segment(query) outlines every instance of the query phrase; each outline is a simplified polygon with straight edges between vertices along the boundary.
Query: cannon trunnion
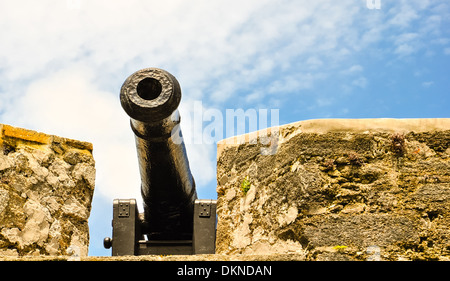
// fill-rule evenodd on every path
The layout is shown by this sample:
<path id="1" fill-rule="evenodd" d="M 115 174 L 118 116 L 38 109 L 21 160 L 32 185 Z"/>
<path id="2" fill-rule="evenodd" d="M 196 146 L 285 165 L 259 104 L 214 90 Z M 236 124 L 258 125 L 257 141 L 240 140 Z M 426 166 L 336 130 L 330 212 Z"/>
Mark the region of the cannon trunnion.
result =
<path id="1" fill-rule="evenodd" d="M 139 214 L 136 199 L 117 199 L 113 201 L 112 238 L 104 238 L 104 248 L 112 248 L 112 255 L 187 254 L 206 254 L 215 252 L 216 200 L 198 200 L 195 186 L 195 182 L 191 174 L 180 127 L 180 116 L 177 109 L 181 99 L 181 88 L 176 78 L 166 71 L 155 68 L 148 68 L 137 71 L 127 78 L 121 89 L 120 98 L 123 109 L 130 117 L 131 128 L 135 135 L 136 144 L 141 180 L 141 193 L 144 205 L 144 212 Z"/>

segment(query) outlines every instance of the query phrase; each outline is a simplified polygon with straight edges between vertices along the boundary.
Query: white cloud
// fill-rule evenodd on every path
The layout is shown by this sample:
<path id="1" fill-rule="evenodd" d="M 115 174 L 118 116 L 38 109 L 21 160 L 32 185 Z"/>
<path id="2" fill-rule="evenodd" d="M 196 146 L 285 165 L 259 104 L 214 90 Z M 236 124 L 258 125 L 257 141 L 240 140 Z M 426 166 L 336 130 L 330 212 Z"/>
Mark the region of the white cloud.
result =
<path id="1" fill-rule="evenodd" d="M 395 37 L 395 44 L 399 45 L 403 44 L 408 43 L 418 38 L 419 36 L 419 34 L 414 32 L 409 32 L 407 33 L 403 33 Z"/>
<path id="2" fill-rule="evenodd" d="M 407 44 L 402 44 L 398 46 L 397 47 L 394 52 L 395 53 L 401 56 L 407 56 L 412 54 L 416 52 L 416 50 L 413 45 Z"/>
<path id="3" fill-rule="evenodd" d="M 338 4 L 328 1 L 284 1 L 280 2 L 264 1 L 151 1 L 132 0 L 125 2 L 71 0 L 58 2 L 46 1 L 22 3 L 10 2 L 3 3 L 0 12 L 0 25 L 2 29 L 2 54 L 9 54 L 0 58 L 3 68 L 9 70 L 1 73 L 12 83 L 25 79 L 34 79 L 45 73 L 50 73 L 74 64 L 86 65 L 93 69 L 97 79 L 111 91 L 120 84 L 122 79 L 137 69 L 149 66 L 158 66 L 168 69 L 179 78 L 185 93 L 220 104 L 231 100 L 239 90 L 251 87 L 249 94 L 258 89 L 261 79 L 269 78 L 278 84 L 294 80 L 307 71 L 322 72 L 333 71 L 353 54 L 364 50 L 369 45 L 382 39 L 389 26 L 406 26 L 419 15 L 414 8 L 428 6 L 420 3 L 402 2 L 381 13 L 372 13 L 368 16 L 363 13 L 368 11 L 364 2 L 342 1 Z M 411 54 L 415 49 L 414 42 L 397 39 L 395 50 L 400 55 Z M 297 83 L 310 87 L 315 84 L 301 81 Z M 430 17 L 430 22 L 435 23 L 436 17 Z M 107 85 L 113 78 L 115 85 Z M 291 76 L 278 79 L 283 74 Z M 390 25 L 385 23 L 386 19 L 390 19 Z"/>
<path id="4" fill-rule="evenodd" d="M 434 86 L 434 81 L 425 81 L 421 84 L 424 88 L 428 88 L 432 86 L 433 84 Z"/>
<path id="5" fill-rule="evenodd" d="M 420 37 L 418 33 L 414 33 L 408 32 L 410 33 L 403 33 L 399 35 L 397 35 L 394 41 L 394 42 L 396 46 L 394 53 L 400 56 L 401 57 L 410 55 L 417 52 L 422 46 L 422 43 L 418 40 Z"/>
<path id="6" fill-rule="evenodd" d="M 357 64 L 355 65 L 353 65 L 347 69 L 342 71 L 343 74 L 348 75 L 358 73 L 363 71 L 364 69 L 361 65 Z"/>
<path id="7" fill-rule="evenodd" d="M 368 82 L 366 77 L 362 76 L 362 72 L 364 71 L 364 67 L 359 64 L 355 64 L 339 72 L 346 77 L 344 78 L 351 79 L 348 83 L 341 86 L 342 89 L 344 93 L 351 93 L 353 88 L 356 87 L 362 88 L 366 88 Z"/>
<path id="8" fill-rule="evenodd" d="M 317 106 L 320 107 L 325 107 L 329 106 L 333 103 L 333 99 L 331 98 L 320 98 L 316 100 Z"/>
<path id="9" fill-rule="evenodd" d="M 440 26 L 442 22 L 442 19 L 440 15 L 431 15 L 422 22 L 420 29 L 421 29 L 420 32 L 424 33 L 428 33 L 435 34 L 439 36 L 440 36 Z"/>
<path id="10" fill-rule="evenodd" d="M 262 101 L 265 95 L 265 93 L 261 91 L 255 91 L 250 94 L 246 96 L 246 102 L 254 104 L 259 101 Z"/>
<path id="11" fill-rule="evenodd" d="M 352 81 L 352 85 L 362 88 L 365 88 L 367 86 L 367 82 L 368 83 L 366 78 L 364 77 L 360 77 Z"/>
<path id="12" fill-rule="evenodd" d="M 404 28 L 408 27 L 413 21 L 420 17 L 417 13 L 416 9 L 420 4 L 419 2 L 423 3 L 427 1 L 414 1 L 403 0 L 397 5 L 396 5 L 389 10 L 389 13 L 394 16 L 389 20 L 389 24 L 397 26 Z"/>
<path id="13" fill-rule="evenodd" d="M 294 76 L 288 76 L 281 79 L 277 80 L 270 84 L 267 90 L 268 93 L 275 94 L 298 93 L 305 89 L 309 89 L 313 87 L 314 83 L 322 78 L 323 78 L 323 74 L 319 73 L 313 73 L 315 74 L 309 72 L 305 73 L 300 73 Z"/>
<path id="14" fill-rule="evenodd" d="M 318 69 L 323 65 L 323 61 L 317 57 L 311 57 L 307 59 L 306 64 L 308 66 L 312 69 Z"/>

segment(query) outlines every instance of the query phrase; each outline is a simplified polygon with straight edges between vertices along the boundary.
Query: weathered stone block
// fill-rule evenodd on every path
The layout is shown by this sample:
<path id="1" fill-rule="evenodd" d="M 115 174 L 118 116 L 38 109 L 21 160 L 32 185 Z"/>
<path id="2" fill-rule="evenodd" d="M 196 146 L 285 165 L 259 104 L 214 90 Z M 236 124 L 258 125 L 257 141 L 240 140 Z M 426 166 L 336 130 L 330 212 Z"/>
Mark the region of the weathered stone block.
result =
<path id="1" fill-rule="evenodd" d="M 450 215 L 450 119 L 366 119 L 346 120 L 334 119 L 302 121 L 270 129 L 269 138 L 265 138 L 261 131 L 224 140 L 218 143 L 217 173 L 218 213 L 217 253 L 303 253 L 307 260 L 419 260 L 450 259 L 450 233 L 448 226 Z"/>
<path id="2" fill-rule="evenodd" d="M 88 252 L 89 237 L 88 222 L 95 183 L 95 164 L 92 154 L 92 144 L 45 134 L 0 124 L 0 255 L 16 256 L 33 255 L 66 255 L 72 250 L 85 257 Z"/>

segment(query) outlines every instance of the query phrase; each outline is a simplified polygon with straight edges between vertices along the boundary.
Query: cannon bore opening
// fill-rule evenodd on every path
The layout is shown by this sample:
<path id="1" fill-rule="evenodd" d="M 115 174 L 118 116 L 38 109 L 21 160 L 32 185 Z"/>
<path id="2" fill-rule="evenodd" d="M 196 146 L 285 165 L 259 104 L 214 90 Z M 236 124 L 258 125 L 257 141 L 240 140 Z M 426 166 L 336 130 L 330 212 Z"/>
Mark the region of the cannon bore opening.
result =
<path id="1" fill-rule="evenodd" d="M 161 83 L 157 80 L 153 78 L 145 78 L 138 83 L 136 90 L 137 90 L 137 94 L 143 99 L 147 100 L 151 100 L 155 99 L 160 95 L 162 91 L 162 87 Z"/>

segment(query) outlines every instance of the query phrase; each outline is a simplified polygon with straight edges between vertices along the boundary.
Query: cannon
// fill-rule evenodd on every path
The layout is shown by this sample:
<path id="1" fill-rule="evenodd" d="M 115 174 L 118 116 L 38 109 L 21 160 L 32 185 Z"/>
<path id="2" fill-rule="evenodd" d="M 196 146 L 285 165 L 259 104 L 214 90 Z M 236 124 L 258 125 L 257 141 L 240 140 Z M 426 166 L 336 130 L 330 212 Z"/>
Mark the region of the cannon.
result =
<path id="1" fill-rule="evenodd" d="M 129 115 L 131 128 L 134 133 L 141 180 L 141 190 L 144 212 L 140 213 L 135 199 L 114 199 L 113 204 L 112 238 L 106 237 L 104 241 L 104 248 L 112 248 L 112 256 L 126 255 L 173 254 L 206 254 L 215 252 L 216 214 L 216 200 L 197 199 L 195 182 L 191 173 L 180 126 L 180 115 L 177 108 L 181 100 L 181 88 L 175 77 L 166 71 L 158 68 L 148 68 L 137 71 L 128 77 L 123 84 L 120 93 L 120 102 L 125 112 Z"/>

